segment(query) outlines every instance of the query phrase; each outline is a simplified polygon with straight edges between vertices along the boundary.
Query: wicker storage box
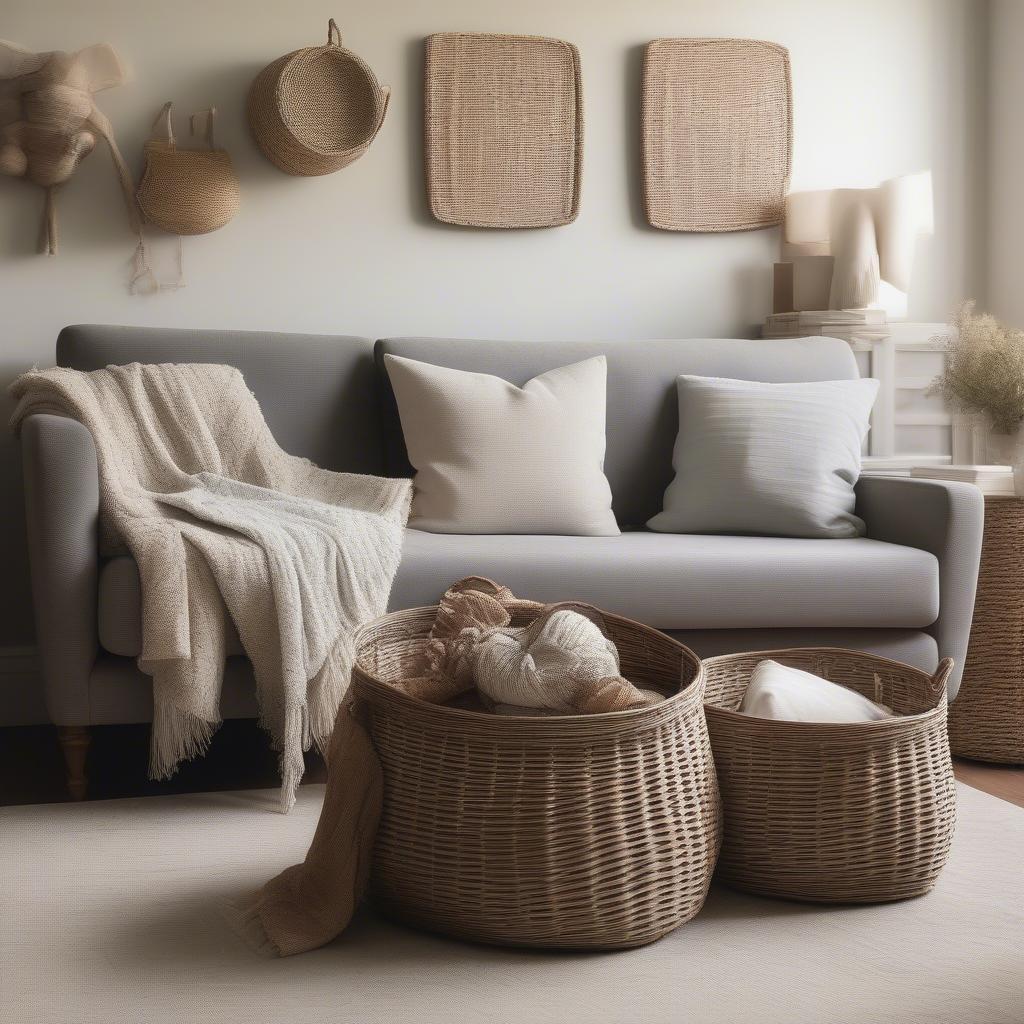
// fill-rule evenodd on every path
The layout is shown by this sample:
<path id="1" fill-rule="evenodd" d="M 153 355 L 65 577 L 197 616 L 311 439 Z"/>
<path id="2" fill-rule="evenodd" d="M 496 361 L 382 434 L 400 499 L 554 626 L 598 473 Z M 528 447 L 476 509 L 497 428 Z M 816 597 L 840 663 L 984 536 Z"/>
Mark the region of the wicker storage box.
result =
<path id="1" fill-rule="evenodd" d="M 857 652 L 827 649 L 793 649 L 717 657 L 706 660 L 706 711 L 723 803 L 724 835 L 717 877 L 733 886 L 759 894 L 819 902 L 873 902 L 901 899 L 929 892 L 946 860 L 955 826 L 956 796 L 946 732 L 946 682 L 953 663 L 946 658 L 934 676 L 884 658 Z M 883 721 L 848 724 L 819 724 L 760 719 L 737 712 L 754 667 L 767 658 L 829 678 L 893 709 L 900 717 Z"/>
<path id="2" fill-rule="evenodd" d="M 377 906 L 409 923 L 464 938 L 500 944 L 572 948 L 626 948 L 651 942 L 692 918 L 703 906 L 720 844 L 720 805 L 703 709 L 704 677 L 698 660 L 688 649 L 650 628 L 607 614 L 606 627 L 619 649 L 623 674 L 638 685 L 674 694 L 654 707 L 607 714 L 513 718 L 424 703 L 395 690 L 388 682 L 413 673 L 437 609 L 429 607 L 389 614 L 359 630 L 353 683 L 369 707 L 372 733 L 385 773 L 384 807 L 375 850 L 371 887 Z M 513 624 L 524 624 L 532 613 L 517 611 Z"/>

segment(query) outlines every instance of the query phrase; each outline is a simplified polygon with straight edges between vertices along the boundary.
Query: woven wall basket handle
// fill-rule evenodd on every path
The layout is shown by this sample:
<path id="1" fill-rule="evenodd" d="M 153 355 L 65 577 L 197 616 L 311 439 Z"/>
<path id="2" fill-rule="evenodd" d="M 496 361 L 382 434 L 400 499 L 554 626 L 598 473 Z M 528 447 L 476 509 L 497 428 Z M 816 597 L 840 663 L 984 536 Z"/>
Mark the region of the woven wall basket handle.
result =
<path id="1" fill-rule="evenodd" d="M 335 20 L 332 18 L 329 20 L 327 45 L 341 47 L 342 45 L 342 38 L 340 30 Z"/>
<path id="2" fill-rule="evenodd" d="M 371 135 L 365 144 L 366 149 L 372 143 L 383 126 L 388 111 L 391 93 L 391 88 L 387 86 L 380 86 L 380 92 L 382 103 L 380 118 L 376 126 Z"/>
<path id="3" fill-rule="evenodd" d="M 168 101 L 161 109 L 153 123 L 152 130 L 152 138 L 165 140 L 169 148 L 176 149 L 176 142 L 173 129 L 172 110 L 172 102 Z M 216 107 L 212 107 L 196 112 L 190 115 L 190 133 L 193 137 L 199 134 L 196 130 L 197 118 L 206 117 L 206 126 L 203 135 L 210 151 L 216 149 L 215 143 L 214 128 L 216 113 Z"/>
<path id="4" fill-rule="evenodd" d="M 196 129 L 197 119 L 205 116 L 206 120 L 205 130 L 203 134 L 206 142 L 210 150 L 216 150 L 214 130 L 216 114 L 217 112 L 216 107 L 211 107 L 205 110 L 199 111 L 190 115 L 190 132 L 193 137 L 199 134 Z"/>
<path id="5" fill-rule="evenodd" d="M 173 126 L 171 113 L 172 109 L 172 102 L 168 101 L 163 106 L 154 121 L 151 130 L 151 137 L 156 138 L 161 138 L 160 130 L 162 126 L 162 137 L 172 149 L 176 146 L 173 130 Z"/>

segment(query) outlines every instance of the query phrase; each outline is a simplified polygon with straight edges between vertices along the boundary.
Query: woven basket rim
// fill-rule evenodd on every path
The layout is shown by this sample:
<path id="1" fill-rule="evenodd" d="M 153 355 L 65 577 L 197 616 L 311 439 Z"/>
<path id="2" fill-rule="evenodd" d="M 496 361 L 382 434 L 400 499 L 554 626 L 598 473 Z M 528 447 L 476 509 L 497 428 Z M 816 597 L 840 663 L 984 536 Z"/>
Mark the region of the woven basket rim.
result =
<path id="1" fill-rule="evenodd" d="M 555 44 L 565 50 L 577 52 L 578 48 L 572 43 L 559 37 L 525 33 L 509 33 L 478 31 L 439 31 L 427 35 L 426 42 L 441 38 L 475 38 L 516 40 L 534 42 L 546 42 Z"/>
<path id="2" fill-rule="evenodd" d="M 848 723 L 824 722 L 808 722 L 762 718 L 726 708 L 705 700 L 705 712 L 753 729 L 782 730 L 796 735 L 826 731 L 838 736 L 844 733 L 861 736 L 878 735 L 911 724 L 920 724 L 947 713 L 947 697 L 944 685 L 933 708 L 913 714 L 896 714 L 889 719 Z M 839 655 L 860 657 L 884 667 L 915 675 L 930 682 L 933 676 L 908 664 L 871 653 L 836 647 L 817 647 L 795 648 L 791 647 L 758 651 L 742 652 L 703 659 L 704 670 L 741 658 L 760 658 L 764 660 L 774 660 L 773 656 L 784 656 L 788 654 L 815 655 Z M 858 691 L 835 680 L 829 680 L 854 692 Z"/>
<path id="3" fill-rule="evenodd" d="M 655 37 L 647 43 L 645 49 L 661 44 L 672 43 L 699 44 L 703 43 L 714 44 L 731 43 L 750 44 L 754 46 L 771 48 L 783 54 L 788 54 L 788 48 L 778 42 L 754 37 L 745 37 L 725 36 L 721 37 L 709 36 L 692 37 L 674 36 Z"/>
<path id="4" fill-rule="evenodd" d="M 297 144 L 314 156 L 328 158 L 337 158 L 358 150 L 375 136 L 385 111 L 385 90 L 372 68 L 364 58 L 346 47 L 331 44 L 303 47 L 286 54 L 266 66 L 259 74 L 272 73 L 267 77 L 273 77 L 273 95 L 275 112 L 281 123 L 279 129 L 285 133 Z M 282 83 L 296 59 L 312 53 L 322 56 L 329 55 L 350 61 L 364 77 L 373 101 L 373 113 L 365 137 L 356 144 L 336 149 L 323 149 L 313 146 L 304 138 L 296 134 L 285 119 L 283 113 L 282 96 L 283 92 Z"/>
<path id="5" fill-rule="evenodd" d="M 650 634 L 681 650 L 684 660 L 689 659 L 695 670 L 693 677 L 687 684 L 658 704 L 618 711 L 588 714 L 526 715 L 503 716 L 430 702 L 403 692 L 378 677 L 361 664 L 357 653 L 354 666 L 362 674 L 357 685 L 367 686 L 415 709 L 425 709 L 473 722 L 501 723 L 503 727 L 519 723 L 533 727 L 556 726 L 570 722 L 581 722 L 624 721 L 666 711 L 677 703 L 692 697 L 693 688 L 702 682 L 705 675 L 704 663 L 690 648 L 659 630 L 624 616 L 600 610 L 602 616 L 616 620 Z M 437 611 L 438 605 L 425 605 L 387 613 L 363 624 L 356 631 L 354 641 L 357 651 L 363 633 L 379 625 L 393 616 Z"/>

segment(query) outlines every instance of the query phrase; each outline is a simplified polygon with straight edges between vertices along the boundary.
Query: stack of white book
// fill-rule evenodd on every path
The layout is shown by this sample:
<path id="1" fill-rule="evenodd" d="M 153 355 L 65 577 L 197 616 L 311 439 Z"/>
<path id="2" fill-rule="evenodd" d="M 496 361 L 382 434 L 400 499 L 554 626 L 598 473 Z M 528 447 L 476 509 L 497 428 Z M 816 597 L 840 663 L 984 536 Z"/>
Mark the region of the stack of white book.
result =
<path id="1" fill-rule="evenodd" d="M 803 336 L 818 334 L 832 335 L 841 332 L 845 333 L 886 332 L 887 316 L 883 309 L 839 309 L 835 310 L 809 310 L 771 314 L 766 317 L 762 333 L 765 338 Z"/>
<path id="2" fill-rule="evenodd" d="M 1014 473 L 1011 467 L 996 465 L 954 465 L 936 466 L 919 466 L 911 468 L 911 476 L 917 478 L 944 480 L 970 483 L 980 488 L 985 495 L 996 497 L 1011 497 L 1015 495 Z"/>

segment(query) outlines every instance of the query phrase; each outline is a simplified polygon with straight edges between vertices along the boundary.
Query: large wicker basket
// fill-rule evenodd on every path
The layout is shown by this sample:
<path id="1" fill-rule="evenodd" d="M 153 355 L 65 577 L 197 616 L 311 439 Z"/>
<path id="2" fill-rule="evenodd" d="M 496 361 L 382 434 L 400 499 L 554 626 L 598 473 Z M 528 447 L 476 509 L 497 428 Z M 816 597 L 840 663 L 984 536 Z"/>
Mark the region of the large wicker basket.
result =
<path id="1" fill-rule="evenodd" d="M 732 886 L 760 894 L 817 902 L 881 902 L 920 895 L 931 890 L 946 860 L 955 826 L 956 796 L 946 730 L 946 683 L 953 661 L 945 659 L 934 676 L 890 660 L 858 652 L 828 649 L 792 649 L 717 657 L 706 660 L 706 711 L 723 803 L 724 835 L 717 876 Z M 755 666 L 766 657 L 828 678 L 892 708 L 900 717 L 883 721 L 848 724 L 819 724 L 760 719 L 737 712 Z"/>
<path id="2" fill-rule="evenodd" d="M 335 172 L 351 164 L 366 152 L 384 122 L 391 90 L 381 86 L 369 65 L 358 55 L 342 46 L 337 24 L 330 19 L 327 45 L 300 49 L 283 56 L 263 69 L 251 85 L 247 105 L 248 123 L 261 150 L 279 169 L 296 176 L 316 176 Z"/>
<path id="3" fill-rule="evenodd" d="M 357 634 L 356 693 L 369 705 L 372 734 L 385 771 L 384 807 L 375 850 L 371 888 L 377 906 L 409 923 L 464 938 L 500 944 L 571 948 L 626 948 L 652 942 L 692 918 L 704 904 L 720 843 L 720 805 L 703 709 L 704 676 L 697 658 L 686 648 L 648 627 L 610 614 L 605 617 L 608 632 L 618 646 L 624 675 L 636 684 L 673 693 L 664 703 L 648 708 L 606 714 L 513 718 L 424 703 L 398 691 L 388 683 L 413 672 L 437 609 L 428 607 L 390 614 L 362 628 Z M 524 607 L 512 620 L 521 625 L 537 612 Z"/>

